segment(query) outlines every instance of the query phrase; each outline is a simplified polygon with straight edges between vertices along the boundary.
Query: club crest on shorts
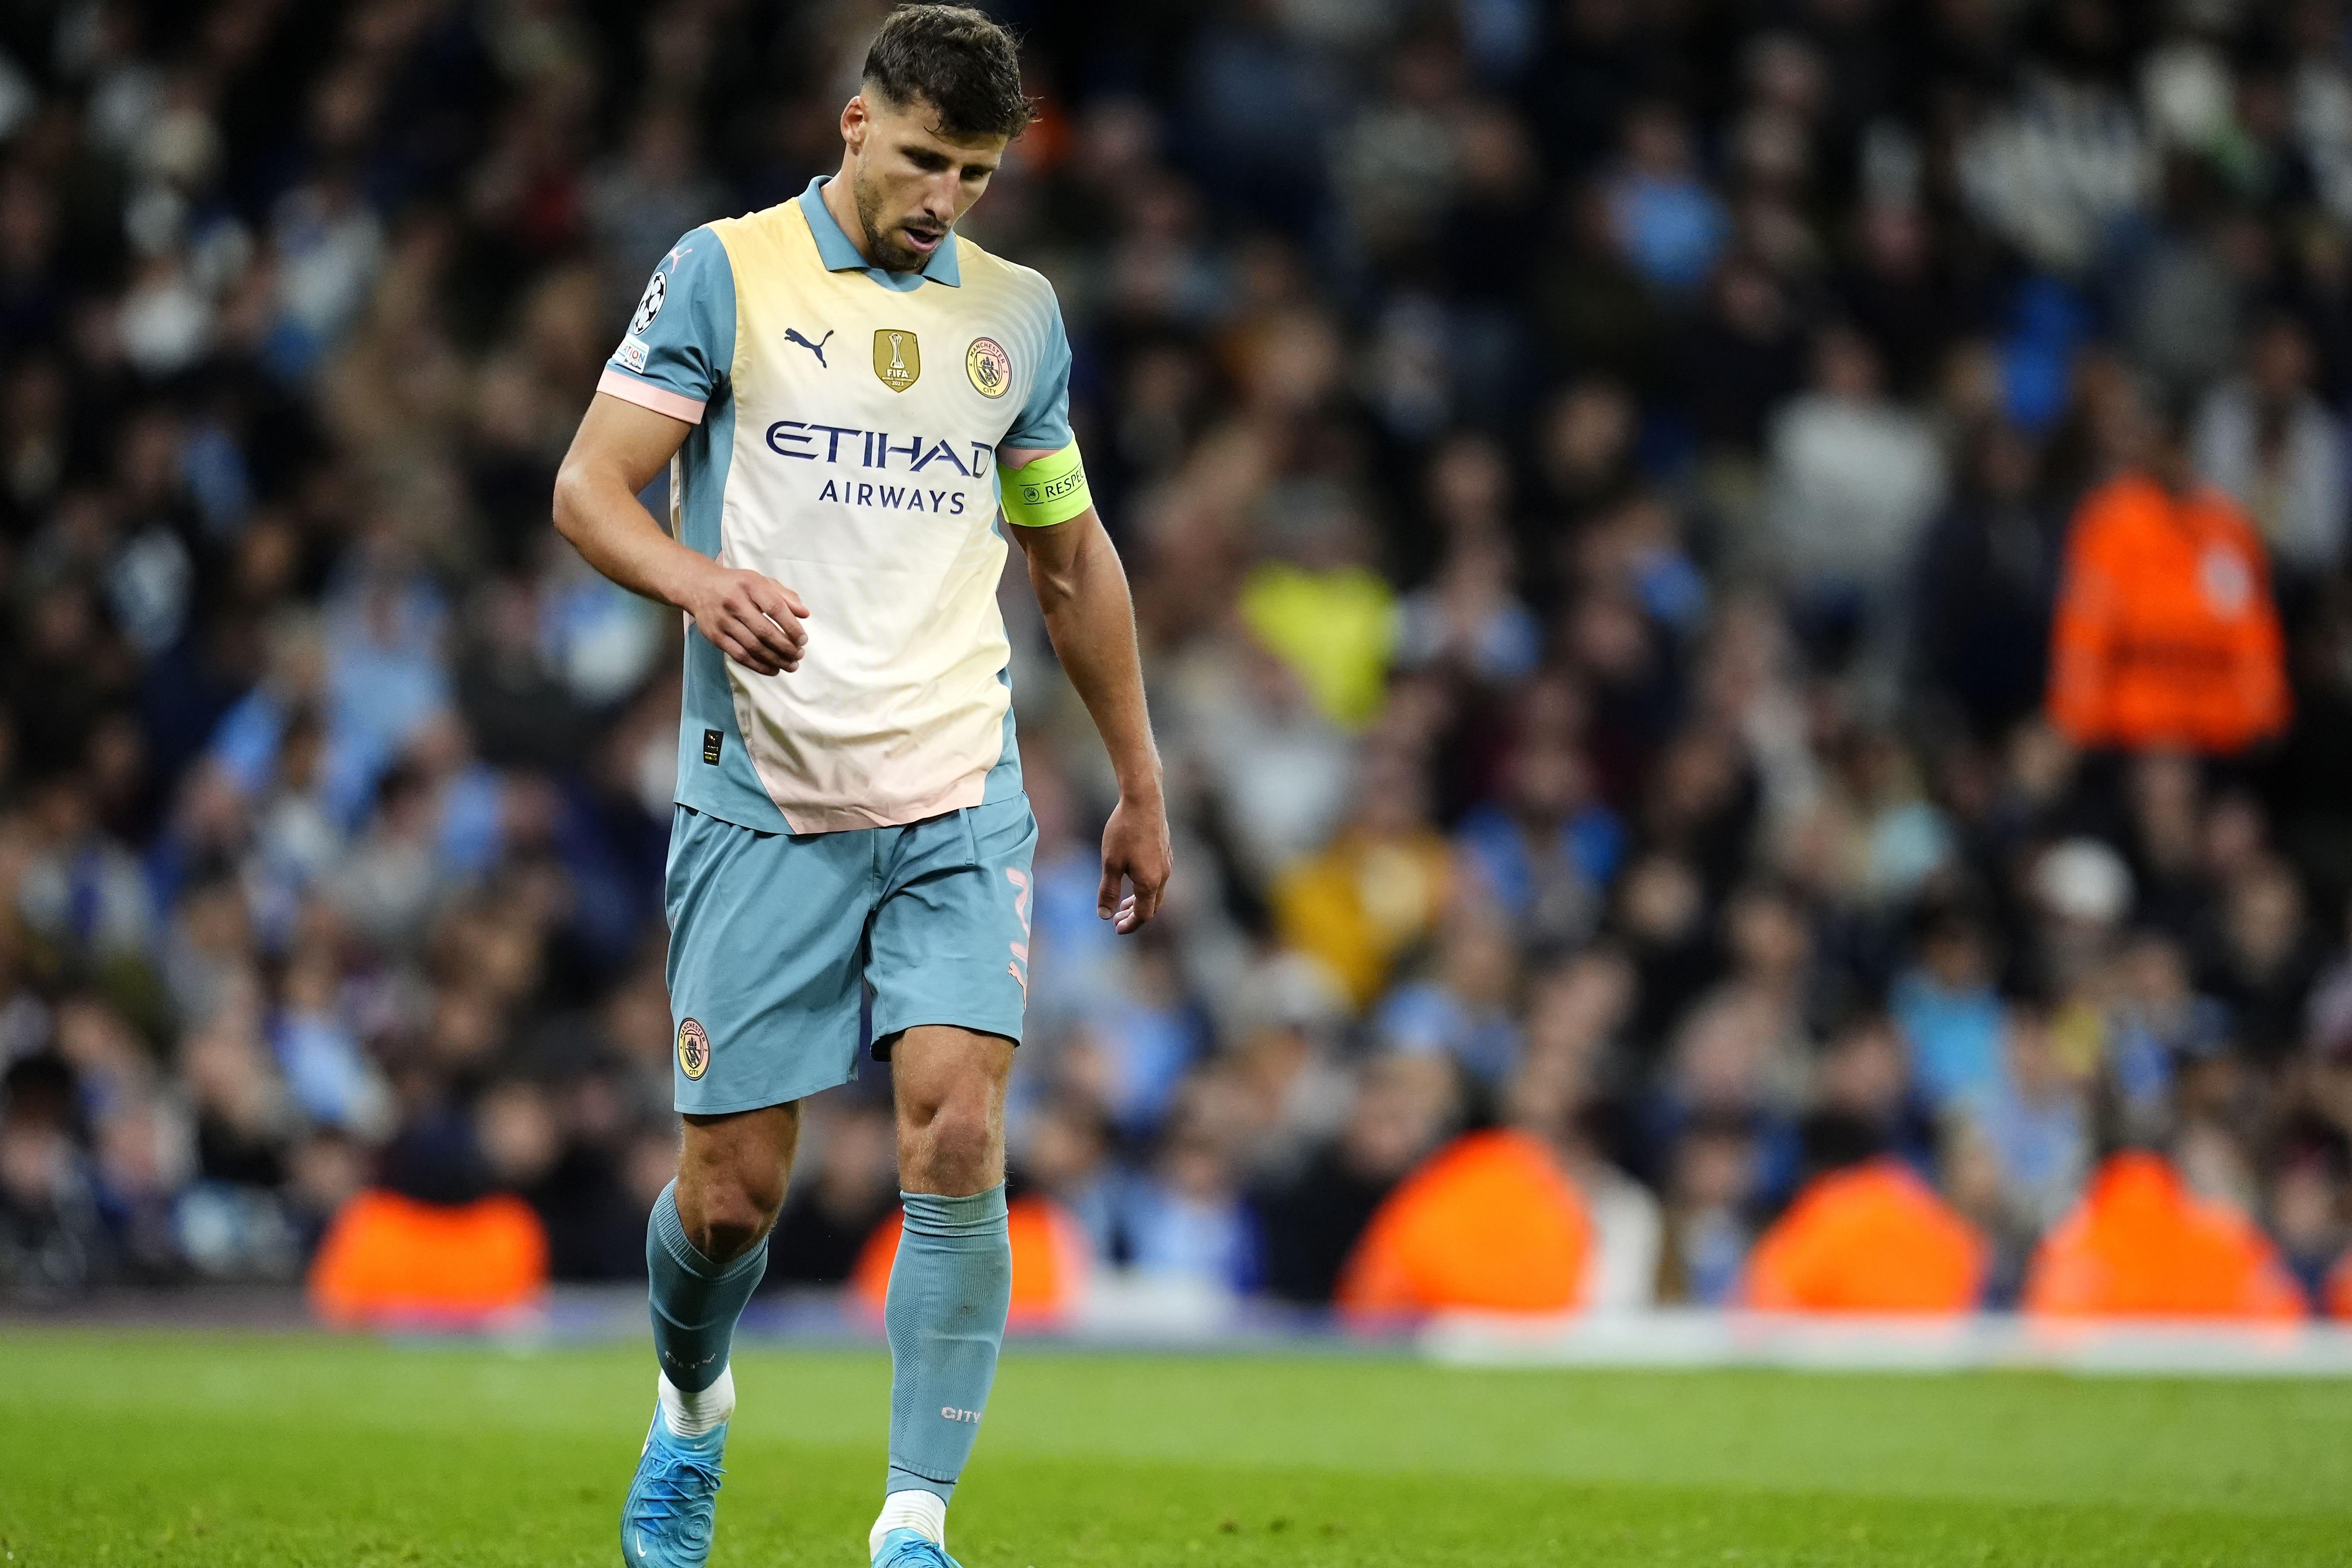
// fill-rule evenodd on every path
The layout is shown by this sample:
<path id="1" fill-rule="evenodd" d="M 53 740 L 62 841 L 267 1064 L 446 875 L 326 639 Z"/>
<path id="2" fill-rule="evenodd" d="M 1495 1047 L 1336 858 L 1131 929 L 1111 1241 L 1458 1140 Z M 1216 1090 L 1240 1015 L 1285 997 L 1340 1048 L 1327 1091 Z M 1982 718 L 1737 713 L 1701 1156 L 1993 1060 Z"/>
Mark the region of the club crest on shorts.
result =
<path id="1" fill-rule="evenodd" d="M 912 386 L 919 377 L 921 367 L 917 334 L 909 330 L 878 329 L 874 334 L 873 365 L 877 377 L 893 391 L 902 392 Z"/>
<path id="2" fill-rule="evenodd" d="M 711 1051 L 707 1032 L 698 1021 L 689 1016 L 682 1021 L 677 1027 L 676 1042 L 677 1058 L 680 1069 L 688 1080 L 700 1080 L 709 1065 Z"/>
<path id="3" fill-rule="evenodd" d="M 973 387 L 985 396 L 993 399 L 1002 397 L 1011 385 L 1012 369 L 1010 356 L 1001 344 L 992 338 L 982 337 L 973 341 L 967 352 L 967 374 Z"/>

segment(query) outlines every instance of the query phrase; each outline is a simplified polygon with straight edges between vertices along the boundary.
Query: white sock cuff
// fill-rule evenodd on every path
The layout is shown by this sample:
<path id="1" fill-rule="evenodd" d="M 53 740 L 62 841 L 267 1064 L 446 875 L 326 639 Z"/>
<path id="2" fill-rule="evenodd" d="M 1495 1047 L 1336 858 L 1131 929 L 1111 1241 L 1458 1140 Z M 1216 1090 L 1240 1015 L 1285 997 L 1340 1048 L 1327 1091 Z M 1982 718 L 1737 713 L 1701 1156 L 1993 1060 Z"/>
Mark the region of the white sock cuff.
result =
<path id="1" fill-rule="evenodd" d="M 886 1535 L 896 1529 L 912 1529 L 932 1543 L 944 1547 L 947 1501 L 931 1492 L 918 1489 L 889 1492 L 869 1536 L 869 1556 L 877 1553 Z"/>
<path id="2" fill-rule="evenodd" d="M 706 1389 L 691 1393 L 678 1389 L 664 1373 L 657 1373 L 657 1397 L 666 1421 L 674 1436 L 698 1439 L 730 1421 L 737 1403 L 730 1365 Z"/>

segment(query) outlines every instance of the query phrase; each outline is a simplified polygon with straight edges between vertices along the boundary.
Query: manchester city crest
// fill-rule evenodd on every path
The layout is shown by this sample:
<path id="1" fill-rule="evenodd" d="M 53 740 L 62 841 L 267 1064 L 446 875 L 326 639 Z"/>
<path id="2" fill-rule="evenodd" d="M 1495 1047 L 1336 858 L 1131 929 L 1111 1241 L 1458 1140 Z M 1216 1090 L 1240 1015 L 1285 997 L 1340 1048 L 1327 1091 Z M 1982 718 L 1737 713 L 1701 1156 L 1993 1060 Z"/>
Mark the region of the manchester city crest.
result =
<path id="1" fill-rule="evenodd" d="M 892 390 L 904 392 L 919 379 L 921 370 L 919 344 L 916 333 L 911 331 L 893 329 L 878 329 L 874 335 L 873 365 L 877 378 Z"/>
<path id="2" fill-rule="evenodd" d="M 703 1026 L 697 1019 L 688 1016 L 679 1024 L 677 1033 L 676 1050 L 679 1068 L 688 1080 L 699 1080 L 707 1070 L 710 1058 L 710 1044 Z"/>
<path id="3" fill-rule="evenodd" d="M 1009 353 L 992 338 L 982 337 L 973 341 L 967 352 L 967 374 L 972 386 L 986 397 L 1001 398 L 1011 386 L 1012 368 Z"/>

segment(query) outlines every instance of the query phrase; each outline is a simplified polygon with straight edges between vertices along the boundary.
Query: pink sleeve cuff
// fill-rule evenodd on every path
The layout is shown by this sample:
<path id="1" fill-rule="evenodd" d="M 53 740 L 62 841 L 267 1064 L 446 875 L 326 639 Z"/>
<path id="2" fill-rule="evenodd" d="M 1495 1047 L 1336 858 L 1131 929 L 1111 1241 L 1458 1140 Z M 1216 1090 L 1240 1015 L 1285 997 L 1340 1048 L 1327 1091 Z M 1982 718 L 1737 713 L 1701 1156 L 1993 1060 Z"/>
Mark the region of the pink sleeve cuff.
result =
<path id="1" fill-rule="evenodd" d="M 609 365 L 601 375 L 596 390 L 691 425 L 698 425 L 704 416 L 705 404 L 642 381 Z"/>

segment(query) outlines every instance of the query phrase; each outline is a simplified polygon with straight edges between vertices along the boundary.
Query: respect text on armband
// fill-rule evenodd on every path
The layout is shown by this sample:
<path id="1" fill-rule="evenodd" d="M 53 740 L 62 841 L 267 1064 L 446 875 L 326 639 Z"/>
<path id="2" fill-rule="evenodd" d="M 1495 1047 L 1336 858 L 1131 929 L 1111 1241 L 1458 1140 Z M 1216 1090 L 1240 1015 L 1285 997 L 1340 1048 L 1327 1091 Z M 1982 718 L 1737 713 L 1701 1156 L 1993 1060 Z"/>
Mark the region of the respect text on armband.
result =
<path id="1" fill-rule="evenodd" d="M 1024 506 L 1034 507 L 1049 504 L 1087 488 L 1087 480 L 1083 468 L 1074 468 L 1070 472 L 1043 483 L 1024 482 L 1020 486 L 1020 500 Z"/>

